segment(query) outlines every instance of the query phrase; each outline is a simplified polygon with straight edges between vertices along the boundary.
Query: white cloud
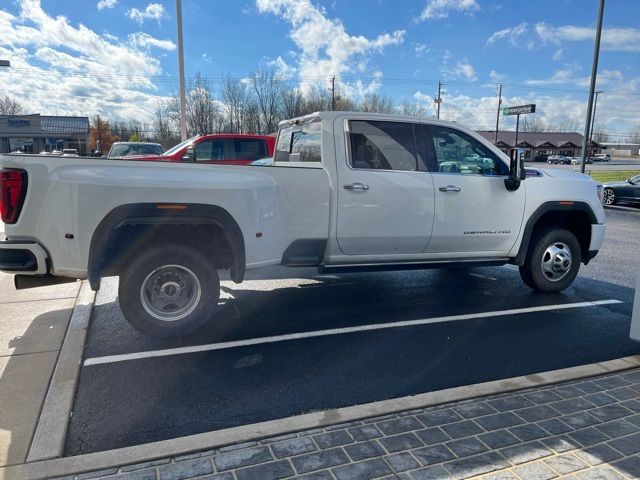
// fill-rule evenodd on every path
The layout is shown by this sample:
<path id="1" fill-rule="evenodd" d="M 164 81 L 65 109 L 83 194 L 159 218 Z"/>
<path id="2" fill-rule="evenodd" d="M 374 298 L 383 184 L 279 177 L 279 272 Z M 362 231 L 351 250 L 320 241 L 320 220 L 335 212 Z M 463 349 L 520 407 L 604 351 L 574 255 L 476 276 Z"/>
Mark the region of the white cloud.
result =
<path id="1" fill-rule="evenodd" d="M 208 64 L 211 64 L 212 62 L 212 57 L 206 52 L 205 52 L 201 55 L 201 59 L 204 63 Z"/>
<path id="2" fill-rule="evenodd" d="M 531 40 L 531 36 L 529 30 L 529 26 L 525 21 L 513 27 L 505 28 L 496 32 L 487 39 L 487 46 L 502 40 L 506 40 L 515 47 L 524 46 L 530 51 L 536 44 Z M 521 41 L 524 39 L 526 40 L 525 42 Z"/>
<path id="3" fill-rule="evenodd" d="M 176 49 L 176 45 L 170 40 L 164 40 L 158 39 L 146 33 L 142 32 L 131 33 L 128 37 L 129 44 L 135 47 L 142 48 L 146 48 L 153 47 L 158 48 L 163 50 L 172 51 Z"/>
<path id="4" fill-rule="evenodd" d="M 580 87 L 587 88 L 590 84 L 590 76 L 583 77 L 579 77 L 575 75 L 578 69 L 570 65 L 555 71 L 551 77 L 540 79 L 534 79 L 526 80 L 524 84 L 531 85 L 573 85 Z M 604 70 L 598 73 L 596 82 L 598 87 L 604 87 L 613 83 L 618 83 L 622 81 L 623 75 L 621 71 L 617 70 Z"/>
<path id="5" fill-rule="evenodd" d="M 27 103 L 31 112 L 84 115 L 103 114 L 113 118 L 149 119 L 157 102 L 160 98 L 150 77 L 162 74 L 160 62 L 147 50 L 151 47 L 168 50 L 175 48 L 170 41 L 156 39 L 145 33 L 132 34 L 124 41 L 110 35 L 100 35 L 83 24 L 73 25 L 63 16 L 52 17 L 43 10 L 39 0 L 22 0 L 17 16 L 0 9 L 0 58 L 10 58 L 13 66 L 0 74 L 0 91 Z"/>
<path id="6" fill-rule="evenodd" d="M 132 8 L 127 11 L 127 16 L 140 24 L 144 23 L 147 20 L 157 20 L 158 22 L 166 16 L 165 8 L 162 4 L 156 3 L 151 3 L 146 6 L 144 10 L 140 10 L 136 8 Z"/>
<path id="7" fill-rule="evenodd" d="M 118 2 L 118 0 L 99 0 L 97 4 L 97 9 L 101 11 L 101 10 L 106 9 L 111 9 L 115 7 Z"/>
<path id="8" fill-rule="evenodd" d="M 422 43 L 417 43 L 415 44 L 414 45 L 414 50 L 417 57 L 421 57 L 425 55 L 430 52 L 431 52 L 431 48 L 426 44 Z"/>
<path id="9" fill-rule="evenodd" d="M 474 67 L 466 60 L 462 60 L 457 63 L 455 68 L 453 72 L 454 72 L 455 76 L 466 78 L 466 79 L 471 81 L 476 80 L 476 73 Z"/>
<path id="10" fill-rule="evenodd" d="M 290 65 L 279 55 L 275 60 L 268 61 L 267 65 L 275 68 L 278 73 L 285 79 L 291 78 L 295 76 L 297 72 L 297 70 L 294 66 Z"/>
<path id="11" fill-rule="evenodd" d="M 417 19 L 419 21 L 424 21 L 430 19 L 439 19 L 448 17 L 449 13 L 453 11 L 471 14 L 480 10 L 480 7 L 476 1 L 477 0 L 427 0 L 427 2 Z"/>
<path id="12" fill-rule="evenodd" d="M 297 58 L 299 75 L 302 79 L 322 81 L 332 75 L 340 76 L 358 70 L 358 65 L 366 66 L 367 57 L 374 53 L 382 52 L 386 47 L 401 44 L 405 34 L 405 30 L 398 30 L 391 33 L 384 33 L 372 38 L 349 34 L 340 20 L 328 18 L 325 10 L 312 4 L 311 0 L 255 0 L 259 13 L 270 13 L 280 17 L 291 25 L 290 37 L 300 51 Z M 311 83 L 301 83 L 301 90 L 308 91 L 311 87 Z M 360 88 L 356 85 L 352 85 L 355 90 Z M 375 79 L 371 84 L 377 86 Z M 341 83 L 347 88 L 346 82 Z"/>
<path id="13" fill-rule="evenodd" d="M 489 45 L 501 40 L 506 40 L 514 46 L 531 50 L 540 44 L 549 44 L 559 46 L 566 42 L 581 42 L 585 41 L 594 42 L 595 28 L 571 25 L 555 26 L 540 22 L 532 26 L 523 22 L 516 26 L 497 31 L 489 37 L 486 43 Z M 604 28 L 602 34 L 602 50 L 640 52 L 640 29 L 632 28 Z M 557 56 L 561 56 L 560 50 L 556 51 Z"/>
<path id="14" fill-rule="evenodd" d="M 489 75 L 490 80 L 494 82 L 500 82 L 506 79 L 506 75 L 502 74 L 499 73 L 494 70 L 492 70 Z"/>

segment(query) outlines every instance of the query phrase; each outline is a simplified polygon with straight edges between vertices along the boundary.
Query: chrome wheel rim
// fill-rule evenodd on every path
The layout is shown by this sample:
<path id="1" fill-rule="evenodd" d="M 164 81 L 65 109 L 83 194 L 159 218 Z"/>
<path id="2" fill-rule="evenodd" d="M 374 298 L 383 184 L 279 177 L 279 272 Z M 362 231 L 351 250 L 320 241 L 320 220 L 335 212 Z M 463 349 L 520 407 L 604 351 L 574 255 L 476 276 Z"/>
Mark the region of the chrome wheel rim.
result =
<path id="1" fill-rule="evenodd" d="M 603 203 L 606 205 L 612 205 L 615 199 L 615 193 L 610 189 L 605 189 L 603 193 Z"/>
<path id="2" fill-rule="evenodd" d="M 542 272 L 547 279 L 554 282 L 563 279 L 569 272 L 571 270 L 572 262 L 571 252 L 567 244 L 560 242 L 555 242 L 547 247 L 543 254 L 541 264 Z"/>
<path id="3" fill-rule="evenodd" d="M 177 265 L 165 265 L 154 270 L 147 276 L 141 286 L 140 295 L 142 306 L 149 315 L 159 320 L 169 322 L 177 321 L 184 318 L 193 312 L 199 303 L 201 296 L 201 285 L 196 275 L 186 267 Z"/>

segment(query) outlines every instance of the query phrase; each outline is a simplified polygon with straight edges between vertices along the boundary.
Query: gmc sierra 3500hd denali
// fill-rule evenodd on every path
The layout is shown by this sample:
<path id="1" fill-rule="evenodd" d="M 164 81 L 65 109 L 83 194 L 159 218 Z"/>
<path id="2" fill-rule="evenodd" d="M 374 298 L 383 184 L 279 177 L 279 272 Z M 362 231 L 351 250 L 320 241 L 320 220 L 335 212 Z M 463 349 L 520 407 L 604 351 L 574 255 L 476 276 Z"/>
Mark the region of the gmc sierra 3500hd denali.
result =
<path id="1" fill-rule="evenodd" d="M 218 166 L 206 165 L 13 155 L 1 156 L 2 214 L 8 240 L 0 243 L 0 270 L 14 274 L 17 289 L 60 282 L 60 277 L 87 278 L 95 291 L 104 276 L 119 275 L 119 302 L 126 319 L 139 330 L 156 336 L 187 335 L 214 317 L 219 296 L 219 270 L 228 268 L 232 281 L 241 283 L 247 270 L 279 264 L 287 266 L 317 266 L 323 272 L 516 264 L 526 285 L 543 292 L 560 292 L 574 281 L 581 262 L 586 264 L 602 246 L 605 228 L 601 186 L 585 175 L 560 170 L 524 169 L 523 162 L 510 158 L 474 132 L 450 122 L 386 115 L 324 111 L 280 123 L 273 165 L 263 166 Z"/>

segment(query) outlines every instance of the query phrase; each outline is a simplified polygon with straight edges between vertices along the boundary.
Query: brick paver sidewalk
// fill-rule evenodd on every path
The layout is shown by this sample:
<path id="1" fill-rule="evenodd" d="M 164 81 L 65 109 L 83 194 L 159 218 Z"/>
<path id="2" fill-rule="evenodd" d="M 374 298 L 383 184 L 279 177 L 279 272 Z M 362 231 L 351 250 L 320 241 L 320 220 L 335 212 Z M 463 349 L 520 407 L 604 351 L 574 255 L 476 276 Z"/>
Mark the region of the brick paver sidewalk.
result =
<path id="1" fill-rule="evenodd" d="M 413 480 L 481 477 L 485 479 L 545 479 L 561 478 L 582 480 L 640 478 L 640 368 L 627 372 L 412 411 L 324 428 L 137 465 L 83 475 L 77 478 L 141 479 L 160 480 L 202 478 L 224 480 L 272 480 L 286 478 L 314 480 L 354 480 L 375 478 Z"/>

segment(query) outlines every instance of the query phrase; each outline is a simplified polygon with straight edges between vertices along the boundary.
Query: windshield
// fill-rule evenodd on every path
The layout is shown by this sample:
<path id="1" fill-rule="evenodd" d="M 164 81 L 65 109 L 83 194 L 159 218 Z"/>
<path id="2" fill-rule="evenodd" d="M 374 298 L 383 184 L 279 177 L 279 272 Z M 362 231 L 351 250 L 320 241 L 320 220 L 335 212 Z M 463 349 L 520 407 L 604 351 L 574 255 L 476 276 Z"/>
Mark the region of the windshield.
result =
<path id="1" fill-rule="evenodd" d="M 186 146 L 192 143 L 197 137 L 193 137 L 191 138 L 186 140 L 180 143 L 172 148 L 168 150 L 163 154 L 166 156 L 170 156 L 176 153 Z"/>
<path id="2" fill-rule="evenodd" d="M 163 153 L 163 149 L 161 145 L 153 144 L 133 143 L 131 144 L 117 144 L 112 147 L 109 157 L 118 157 L 134 155 L 160 155 Z"/>

